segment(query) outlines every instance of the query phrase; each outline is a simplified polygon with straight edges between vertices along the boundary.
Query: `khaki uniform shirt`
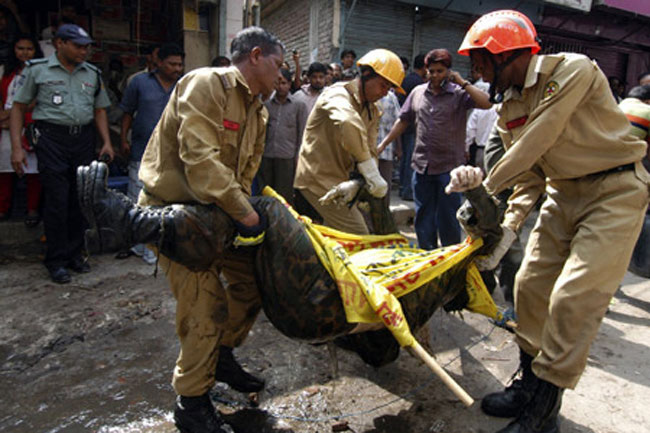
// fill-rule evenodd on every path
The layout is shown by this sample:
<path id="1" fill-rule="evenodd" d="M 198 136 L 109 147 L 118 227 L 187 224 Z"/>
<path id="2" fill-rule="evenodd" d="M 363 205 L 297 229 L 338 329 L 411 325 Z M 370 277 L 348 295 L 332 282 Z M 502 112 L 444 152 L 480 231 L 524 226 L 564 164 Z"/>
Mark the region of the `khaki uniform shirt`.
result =
<path id="1" fill-rule="evenodd" d="M 33 60 L 28 62 L 19 79 L 22 83 L 13 101 L 29 105 L 33 100 L 37 101 L 32 113 L 33 119 L 67 126 L 84 125 L 88 124 L 94 119 L 95 109 L 110 107 L 110 102 L 100 76 L 100 71 L 92 64 L 85 62 L 80 63 L 70 73 L 59 61 L 55 53 L 47 58 Z"/>
<path id="2" fill-rule="evenodd" d="M 484 182 L 487 192 L 494 194 L 515 184 L 515 190 L 510 199 L 504 222 L 510 229 L 517 230 L 544 190 L 546 179 L 557 180 L 578 178 L 629 163 L 640 161 L 646 153 L 646 144 L 641 140 L 629 135 L 629 122 L 612 97 L 607 80 L 597 65 L 584 55 L 569 53 L 533 56 L 529 65 L 524 85 L 520 92 L 512 87 L 506 91 L 502 105 L 498 108 L 499 116 L 497 128 L 507 150 L 502 159 L 493 166 Z"/>
<path id="3" fill-rule="evenodd" d="M 368 104 L 370 113 L 361 102 L 360 91 L 355 81 L 337 83 L 324 90 L 308 118 L 299 155 L 294 186 L 298 189 L 306 189 L 321 197 L 334 186 L 349 179 L 349 175 L 355 168 L 355 163 L 373 158 L 377 159 L 377 150 L 376 141 L 380 116 L 380 112 L 375 103 Z"/>
<path id="4" fill-rule="evenodd" d="M 140 198 L 140 204 L 154 204 L 196 202 L 206 204 L 214 203 L 235 219 L 240 219 L 254 210 L 248 201 L 252 180 L 258 169 L 264 149 L 265 125 L 268 115 L 259 98 L 252 94 L 243 76 L 236 67 L 222 68 L 203 68 L 192 71 L 178 81 L 159 122 L 153 132 L 143 156 L 139 176 L 145 186 Z"/>

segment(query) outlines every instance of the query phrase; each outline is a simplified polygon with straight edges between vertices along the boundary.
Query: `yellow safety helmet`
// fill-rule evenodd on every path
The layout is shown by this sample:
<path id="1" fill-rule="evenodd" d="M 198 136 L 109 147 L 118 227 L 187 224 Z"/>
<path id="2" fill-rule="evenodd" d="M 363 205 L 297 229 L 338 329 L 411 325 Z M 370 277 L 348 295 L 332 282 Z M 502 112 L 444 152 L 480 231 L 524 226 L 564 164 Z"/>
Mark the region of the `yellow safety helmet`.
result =
<path id="1" fill-rule="evenodd" d="M 379 75 L 387 80 L 394 85 L 399 93 L 406 94 L 401 85 L 403 79 L 405 75 L 402 62 L 398 56 L 391 51 L 384 49 L 374 49 L 367 53 L 357 61 L 357 66 L 369 66 Z"/>

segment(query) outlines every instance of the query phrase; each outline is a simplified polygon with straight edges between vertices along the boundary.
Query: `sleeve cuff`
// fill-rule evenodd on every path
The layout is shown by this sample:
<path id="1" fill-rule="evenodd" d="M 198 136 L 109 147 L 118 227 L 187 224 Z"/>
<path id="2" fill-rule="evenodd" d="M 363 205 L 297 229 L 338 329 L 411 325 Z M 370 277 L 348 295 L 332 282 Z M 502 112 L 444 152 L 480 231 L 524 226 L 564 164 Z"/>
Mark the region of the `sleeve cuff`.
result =
<path id="1" fill-rule="evenodd" d="M 246 196 L 241 194 L 233 200 L 229 200 L 227 204 L 219 202 L 217 205 L 235 220 L 240 220 L 249 214 L 255 211 L 253 207 Z"/>

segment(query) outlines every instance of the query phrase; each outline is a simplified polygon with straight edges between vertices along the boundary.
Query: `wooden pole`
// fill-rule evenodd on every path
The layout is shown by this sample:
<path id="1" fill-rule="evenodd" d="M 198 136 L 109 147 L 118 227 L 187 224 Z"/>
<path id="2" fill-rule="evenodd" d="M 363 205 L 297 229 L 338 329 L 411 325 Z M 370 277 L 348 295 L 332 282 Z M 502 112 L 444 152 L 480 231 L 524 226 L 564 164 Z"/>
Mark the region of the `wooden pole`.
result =
<path id="1" fill-rule="evenodd" d="M 443 382 L 468 408 L 474 403 L 474 399 L 440 366 L 430 354 L 425 351 L 420 344 L 416 341 L 414 345 L 411 347 L 414 352 Z"/>

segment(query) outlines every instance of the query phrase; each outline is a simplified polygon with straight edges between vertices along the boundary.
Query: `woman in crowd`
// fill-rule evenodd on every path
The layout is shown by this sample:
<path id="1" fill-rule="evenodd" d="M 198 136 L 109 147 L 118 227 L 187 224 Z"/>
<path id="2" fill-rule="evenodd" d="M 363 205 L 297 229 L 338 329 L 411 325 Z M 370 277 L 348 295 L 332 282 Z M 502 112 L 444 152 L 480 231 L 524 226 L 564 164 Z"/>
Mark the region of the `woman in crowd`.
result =
<path id="1" fill-rule="evenodd" d="M 12 196 L 14 173 L 11 163 L 11 146 L 9 130 L 9 115 L 13 102 L 14 95 L 22 84 L 22 71 L 26 62 L 32 59 L 42 57 L 40 46 L 34 37 L 27 35 L 18 35 L 12 44 L 12 49 L 4 66 L 4 70 L 0 82 L 0 95 L 1 99 L 0 122 L 1 133 L 0 140 L 0 220 L 7 218 Z M 39 223 L 38 209 L 41 195 L 41 186 L 38 173 L 36 156 L 27 139 L 23 134 L 22 145 L 27 151 L 27 164 L 25 171 L 27 190 L 27 215 L 24 223 L 31 228 Z M 25 117 L 25 126 L 27 129 L 32 122 L 30 110 Z"/>

